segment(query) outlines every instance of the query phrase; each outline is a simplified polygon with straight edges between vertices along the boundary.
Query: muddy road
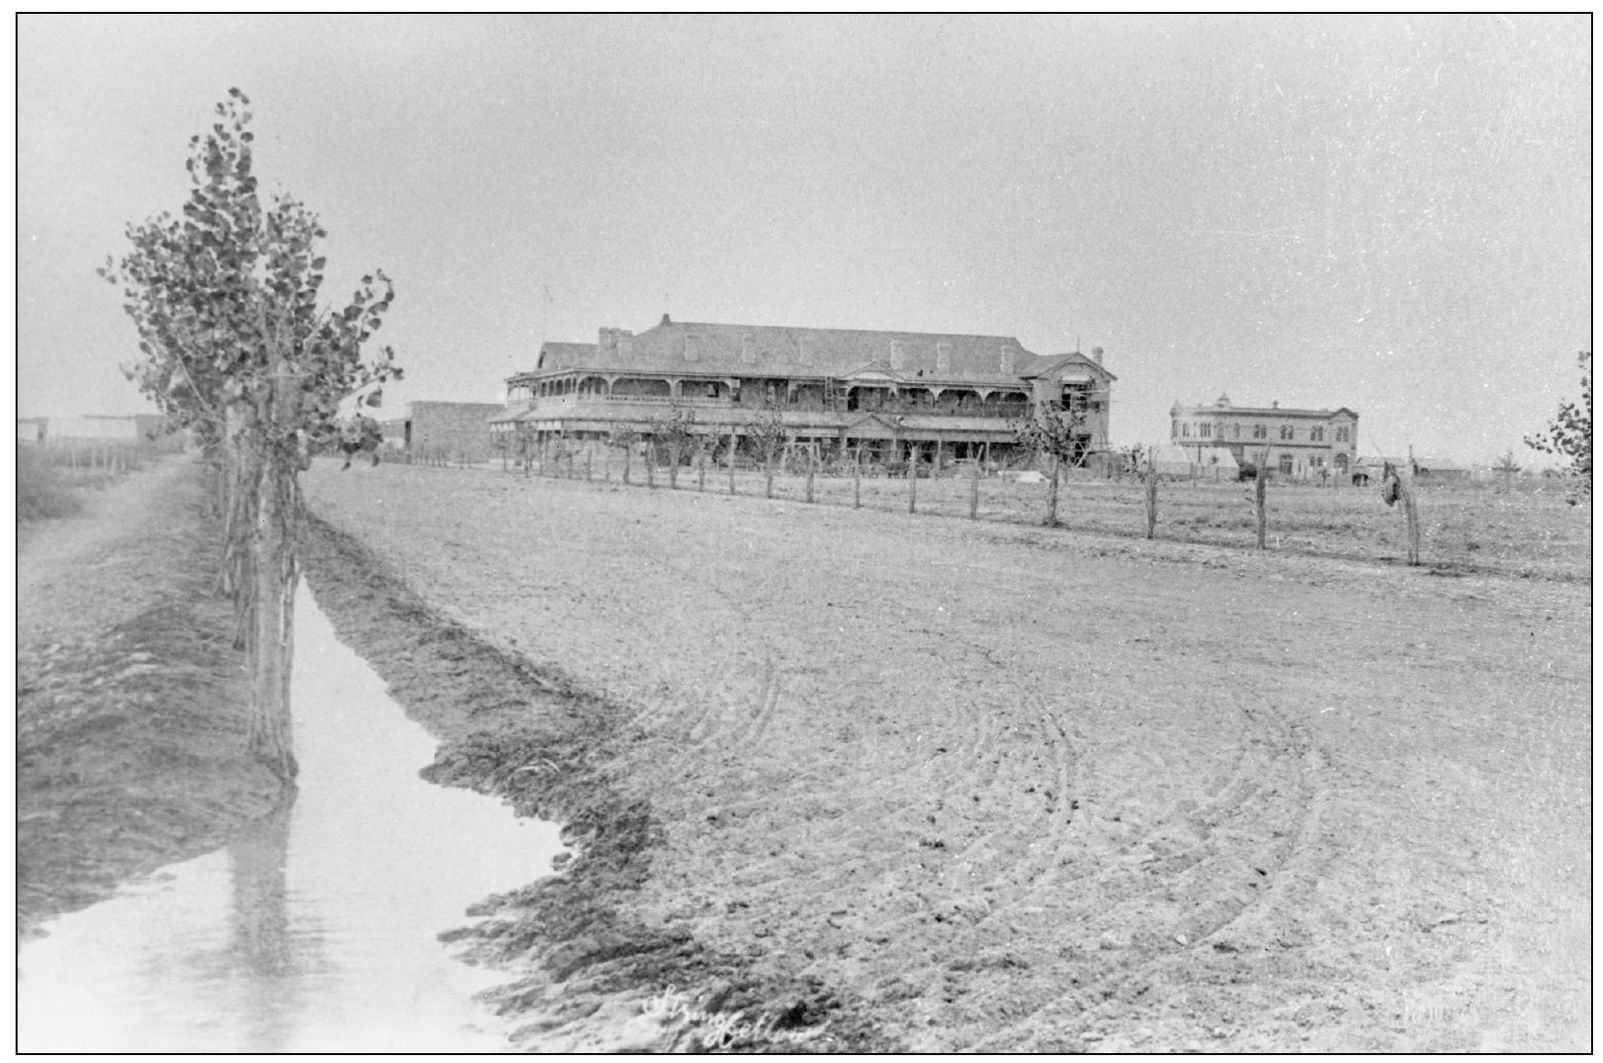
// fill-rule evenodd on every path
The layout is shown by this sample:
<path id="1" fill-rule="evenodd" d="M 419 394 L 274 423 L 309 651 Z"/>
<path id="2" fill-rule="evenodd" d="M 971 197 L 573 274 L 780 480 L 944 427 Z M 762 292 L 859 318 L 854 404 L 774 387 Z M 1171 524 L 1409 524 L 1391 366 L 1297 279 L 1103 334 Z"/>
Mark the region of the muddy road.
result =
<path id="1" fill-rule="evenodd" d="M 640 1021 L 642 1006 L 672 989 L 716 1012 L 781 1013 L 812 1048 L 898 1046 L 914 1050 L 1586 1050 L 1590 1035 L 1590 585 L 1490 578 L 1445 578 L 1391 568 L 702 494 L 396 465 L 350 474 L 322 461 L 306 476 L 309 501 L 326 530 L 311 577 L 331 614 L 408 703 L 456 701 L 460 720 L 439 770 L 562 812 L 585 852 L 555 885 L 501 898 L 486 948 L 522 973 L 507 1006 L 532 1008 L 528 1047 L 663 1046 L 674 1026 Z M 474 699 L 495 725 L 475 738 Z M 542 689 L 581 697 L 559 710 Z"/>

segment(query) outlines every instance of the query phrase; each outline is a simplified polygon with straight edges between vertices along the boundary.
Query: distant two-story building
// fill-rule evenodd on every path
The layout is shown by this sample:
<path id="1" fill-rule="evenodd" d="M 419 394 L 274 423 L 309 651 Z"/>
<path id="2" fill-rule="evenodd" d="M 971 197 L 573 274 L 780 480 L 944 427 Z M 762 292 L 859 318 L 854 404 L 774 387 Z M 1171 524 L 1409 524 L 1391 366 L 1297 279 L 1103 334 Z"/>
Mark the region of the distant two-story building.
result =
<path id="1" fill-rule="evenodd" d="M 1355 464 L 1358 414 L 1344 407 L 1333 410 L 1280 408 L 1277 402 L 1267 408 L 1235 406 L 1223 395 L 1211 406 L 1172 406 L 1171 411 L 1171 444 L 1198 454 L 1198 464 L 1205 464 L 1209 448 L 1226 448 L 1240 466 L 1258 468 L 1267 450 L 1267 468 L 1280 476 L 1310 479 L 1332 477 L 1345 484 Z"/>
<path id="2" fill-rule="evenodd" d="M 1014 426 L 1037 410 L 1075 410 L 1082 416 L 1075 457 L 1080 460 L 1107 447 L 1112 375 L 1102 366 L 1102 351 L 1044 356 L 1029 352 L 1014 337 L 672 322 L 666 314 L 657 326 L 638 335 L 618 328 L 601 328 L 596 344 L 545 342 L 535 368 L 507 378 L 508 405 L 492 422 L 492 430 L 504 438 L 512 434 L 593 442 L 619 431 L 647 434 L 672 410 L 687 412 L 708 443 L 749 447 L 748 430 L 757 418 L 778 415 L 788 436 L 797 444 L 861 450 L 869 460 L 1001 459 L 1014 451 Z"/>

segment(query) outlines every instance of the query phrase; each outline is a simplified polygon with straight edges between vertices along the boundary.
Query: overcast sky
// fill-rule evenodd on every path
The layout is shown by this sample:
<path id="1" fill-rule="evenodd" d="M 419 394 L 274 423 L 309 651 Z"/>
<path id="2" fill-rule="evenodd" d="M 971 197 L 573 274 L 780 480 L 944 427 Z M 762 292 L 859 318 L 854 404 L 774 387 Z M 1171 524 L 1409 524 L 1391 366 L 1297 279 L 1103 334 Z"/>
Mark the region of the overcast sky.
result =
<path id="1" fill-rule="evenodd" d="M 541 339 L 592 342 L 603 325 L 643 331 L 667 313 L 688 321 L 1012 335 L 1041 355 L 1101 346 L 1114 374 L 1113 441 L 1166 442 L 1172 402 L 1347 407 L 1360 413 L 1360 453 L 1416 451 L 1486 461 L 1521 443 L 1579 389 L 1575 353 L 1590 346 L 1590 22 L 1585 16 L 745 17 L 21 16 L 18 29 L 18 406 L 24 416 L 145 411 L 116 366 L 136 356 L 134 328 L 94 268 L 125 249 L 124 226 L 183 204 L 187 142 L 233 85 L 250 95 L 263 185 L 295 193 L 323 217 L 334 293 L 377 266 L 394 277 L 398 298 L 381 338 L 396 347 L 408 379 L 386 398 L 495 401 L 506 374 L 532 365 Z"/>

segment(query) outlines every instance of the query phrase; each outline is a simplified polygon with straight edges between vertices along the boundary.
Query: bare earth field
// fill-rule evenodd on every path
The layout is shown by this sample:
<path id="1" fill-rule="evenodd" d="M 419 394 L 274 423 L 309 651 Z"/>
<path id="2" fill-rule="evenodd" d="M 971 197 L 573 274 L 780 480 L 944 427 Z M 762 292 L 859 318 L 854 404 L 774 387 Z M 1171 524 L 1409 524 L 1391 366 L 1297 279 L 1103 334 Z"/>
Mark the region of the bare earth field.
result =
<path id="1" fill-rule="evenodd" d="M 490 923 L 469 937 L 517 978 L 501 1005 L 527 1014 L 526 1048 L 669 1047 L 720 1042 L 711 1014 L 768 1024 L 732 1037 L 734 1048 L 1005 1050 L 1588 1051 L 1591 1047 L 1591 514 L 1533 494 L 1423 502 L 1430 569 L 1400 567 L 1401 518 L 1370 491 L 1323 492 L 1276 552 L 1130 537 L 1142 519 L 1134 485 L 1076 485 L 1064 498 L 1067 531 L 967 519 L 967 484 L 920 482 L 920 502 L 951 516 L 907 516 L 904 481 L 865 483 L 865 510 L 850 509 L 850 480 L 829 482 L 830 506 L 760 499 L 760 478 L 742 477 L 743 497 L 683 490 L 555 480 L 491 471 L 392 466 L 344 472 L 323 460 L 304 478 L 315 516 L 310 585 L 339 628 L 446 742 L 430 777 L 504 794 L 522 812 L 560 817 L 582 853 L 559 876 L 483 905 Z M 1230 539 L 1216 504 L 1180 511 L 1184 491 L 1244 495 L 1238 484 L 1166 490 L 1167 534 Z M 652 1020 L 669 989 L 696 1004 L 691 1016 Z M 1120 535 L 1094 532 L 1095 497 L 1120 515 Z M 1042 488 L 986 504 L 1036 505 Z"/>

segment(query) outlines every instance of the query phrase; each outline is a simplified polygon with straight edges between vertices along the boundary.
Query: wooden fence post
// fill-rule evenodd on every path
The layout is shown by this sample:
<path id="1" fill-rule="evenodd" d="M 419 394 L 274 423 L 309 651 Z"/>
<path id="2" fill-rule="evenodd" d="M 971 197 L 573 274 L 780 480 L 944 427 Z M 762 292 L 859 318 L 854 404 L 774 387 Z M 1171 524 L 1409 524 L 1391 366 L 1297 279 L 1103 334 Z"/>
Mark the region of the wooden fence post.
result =
<path id="1" fill-rule="evenodd" d="M 728 486 L 728 493 L 732 496 L 736 494 L 736 465 L 738 446 L 738 436 L 735 428 L 731 426 L 729 441 L 729 448 L 727 457 L 729 481 Z"/>
<path id="2" fill-rule="evenodd" d="M 655 489 L 655 455 L 654 440 L 647 440 L 644 450 L 643 456 L 646 472 L 646 486 L 650 489 Z"/>
<path id="3" fill-rule="evenodd" d="M 1158 477 L 1152 460 L 1149 455 L 1146 467 L 1145 487 L 1146 503 L 1146 539 L 1154 539 L 1157 514 L 1158 484 Z"/>
<path id="4" fill-rule="evenodd" d="M 1059 483 L 1062 460 L 1060 454 L 1054 453 L 1053 457 L 1046 526 L 1054 528 L 1057 524 L 1057 519 L 1059 495 Z"/>
<path id="5" fill-rule="evenodd" d="M 1266 549 L 1266 528 L 1267 492 L 1266 485 L 1268 474 L 1268 453 L 1266 449 L 1259 465 L 1254 487 L 1254 499 L 1256 522 L 1256 548 L 1260 550 Z"/>
<path id="6" fill-rule="evenodd" d="M 1420 520 L 1416 497 L 1412 462 L 1408 475 L 1399 477 L 1400 490 L 1407 526 L 1408 541 L 1407 545 L 1409 566 L 1418 566 L 1421 562 L 1421 533 Z"/>
<path id="7" fill-rule="evenodd" d="M 977 514 L 979 498 L 980 476 L 980 466 L 977 456 L 973 463 L 971 479 L 970 502 L 970 511 L 969 515 L 971 520 L 977 519 Z"/>
<path id="8" fill-rule="evenodd" d="M 703 444 L 698 446 L 697 457 L 698 455 L 698 492 L 705 492 L 707 447 Z"/>
<path id="9" fill-rule="evenodd" d="M 861 442 L 857 449 L 853 469 L 853 480 L 854 492 L 853 509 L 861 507 L 861 480 L 863 449 Z"/>
<path id="10" fill-rule="evenodd" d="M 624 485 L 631 485 L 631 468 L 632 444 L 626 442 L 623 448 L 623 458 L 622 481 Z"/>
<path id="11" fill-rule="evenodd" d="M 816 455 L 810 446 L 806 451 L 807 459 L 807 468 L 805 494 L 805 501 L 810 504 L 814 502 L 814 487 L 816 460 Z"/>
<path id="12" fill-rule="evenodd" d="M 908 513 L 912 514 L 916 513 L 918 468 L 918 452 L 916 447 L 910 447 L 907 473 L 910 484 L 909 491 Z"/>

